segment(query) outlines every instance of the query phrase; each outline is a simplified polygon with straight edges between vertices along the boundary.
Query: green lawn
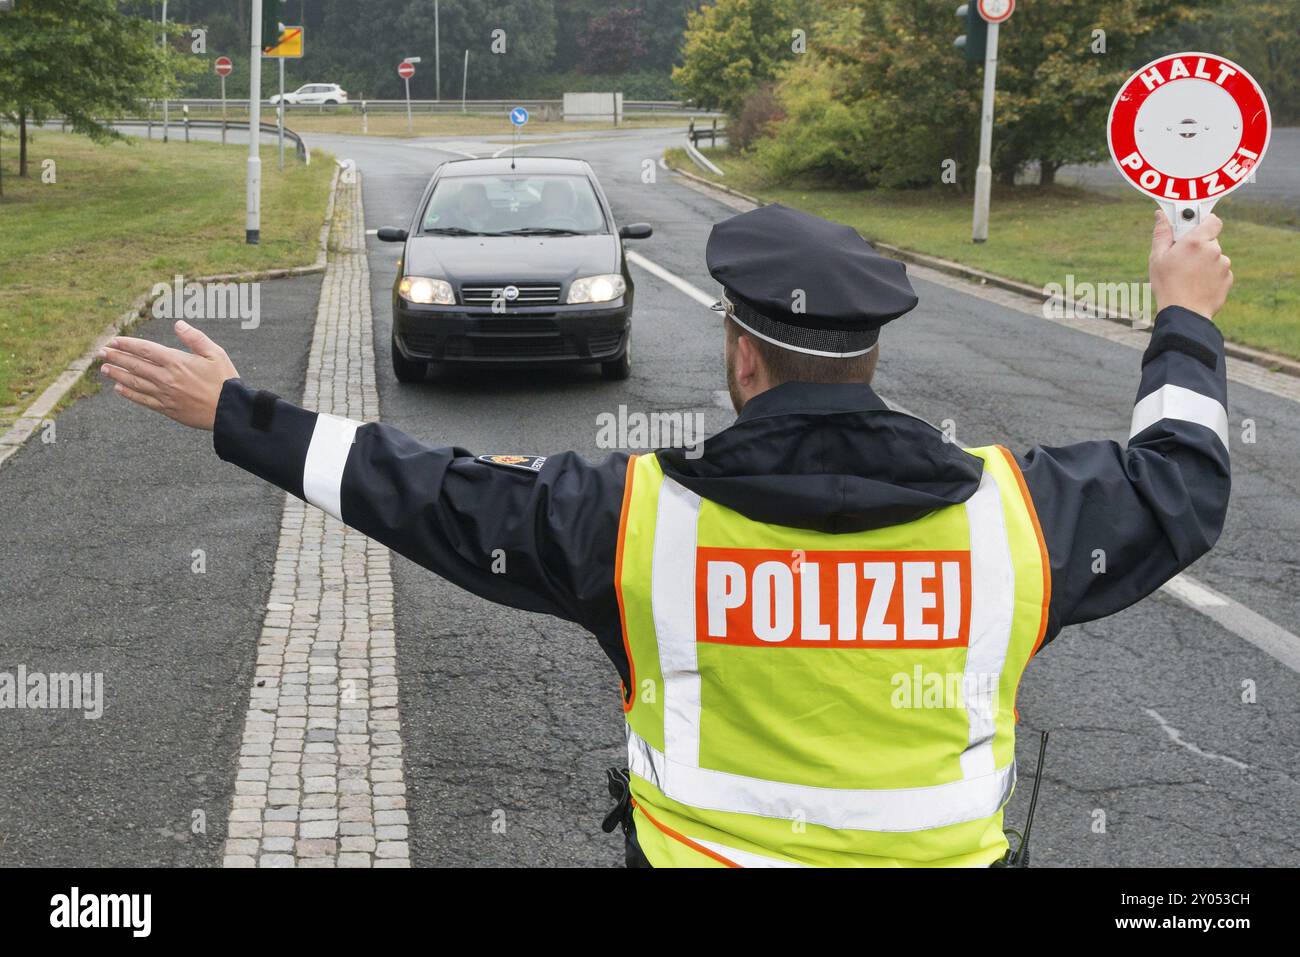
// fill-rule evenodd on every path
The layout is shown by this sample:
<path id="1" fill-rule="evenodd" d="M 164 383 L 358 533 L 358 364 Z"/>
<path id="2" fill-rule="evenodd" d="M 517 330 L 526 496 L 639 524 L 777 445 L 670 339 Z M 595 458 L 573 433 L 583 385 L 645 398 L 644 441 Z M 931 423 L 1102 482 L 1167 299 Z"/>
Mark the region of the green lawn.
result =
<path id="1" fill-rule="evenodd" d="M 309 167 L 288 156 L 284 173 L 278 171 L 274 147 L 264 147 L 261 245 L 248 247 L 244 241 L 246 148 L 200 143 L 134 141 L 101 146 L 79 136 L 37 130 L 29 142 L 29 179 L 17 177 L 17 145 L 11 134 L 3 143 L 3 197 L 0 201 L 0 408 L 26 405 L 113 320 L 154 284 L 180 274 L 186 277 L 308 264 L 314 260 L 334 165 L 330 156 L 316 152 Z M 42 183 L 43 161 L 53 159 L 56 183 Z"/>
<path id="2" fill-rule="evenodd" d="M 1067 272 L 1074 275 L 1076 283 L 1125 283 L 1145 280 L 1154 204 L 1138 195 L 1106 195 L 1069 188 L 996 189 L 992 198 L 989 241 L 978 245 L 971 242 L 971 196 L 949 191 L 838 190 L 765 182 L 750 159 L 716 150 L 704 150 L 726 172 L 725 178 L 708 177 L 766 201 L 781 203 L 854 226 L 864 237 L 955 261 L 1040 287 L 1052 282 L 1064 285 Z M 1228 339 L 1294 357 L 1300 357 L 1300 232 L 1234 217 L 1232 196 L 1215 208 L 1226 223 L 1220 242 L 1232 261 L 1236 280 L 1228 304 L 1215 320 Z M 706 176 L 680 149 L 668 151 L 669 164 Z"/>

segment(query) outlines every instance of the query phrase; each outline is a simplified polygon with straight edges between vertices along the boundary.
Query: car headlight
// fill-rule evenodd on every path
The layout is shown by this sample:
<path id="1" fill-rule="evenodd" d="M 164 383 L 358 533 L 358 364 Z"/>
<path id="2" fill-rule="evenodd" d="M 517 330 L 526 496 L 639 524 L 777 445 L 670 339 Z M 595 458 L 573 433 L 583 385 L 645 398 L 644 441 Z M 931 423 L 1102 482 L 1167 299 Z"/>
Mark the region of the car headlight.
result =
<path id="1" fill-rule="evenodd" d="M 626 291 L 626 282 L 620 274 L 605 274 L 577 279 L 570 286 L 567 300 L 568 304 L 609 302 L 622 296 Z"/>
<path id="2" fill-rule="evenodd" d="M 451 284 L 445 280 L 414 276 L 401 278 L 398 289 L 399 295 L 411 303 L 428 304 L 455 305 L 455 299 Z"/>

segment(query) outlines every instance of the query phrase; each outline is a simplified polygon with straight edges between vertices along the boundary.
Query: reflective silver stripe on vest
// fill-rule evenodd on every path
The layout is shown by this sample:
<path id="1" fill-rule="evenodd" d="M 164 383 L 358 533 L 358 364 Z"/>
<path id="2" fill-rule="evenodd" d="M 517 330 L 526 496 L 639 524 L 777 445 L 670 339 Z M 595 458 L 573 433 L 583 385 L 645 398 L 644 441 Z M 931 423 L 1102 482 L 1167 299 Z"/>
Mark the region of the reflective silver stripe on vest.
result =
<path id="1" fill-rule="evenodd" d="M 995 769 L 992 750 L 997 684 L 1009 646 L 1014 608 L 1014 572 L 997 483 L 986 469 L 978 490 L 967 503 L 971 542 L 971 628 L 965 676 L 970 727 L 967 747 L 961 757 L 962 779 L 928 787 L 888 789 L 834 789 L 761 779 L 700 767 L 700 676 L 697 663 L 695 615 L 696 541 L 701 498 L 666 476 L 660 487 L 651 578 L 651 602 L 663 681 L 665 750 L 658 751 L 627 727 L 629 768 L 672 799 L 701 809 L 804 821 L 838 829 L 902 832 L 924 830 L 993 816 L 1010 796 L 1016 778 L 1014 762 Z"/>
<path id="2" fill-rule="evenodd" d="M 971 596 L 970 632 L 963 686 L 970 727 L 967 750 L 959 758 L 966 779 L 981 777 L 995 771 L 993 747 L 998 688 L 1010 641 L 1014 614 L 1014 570 L 998 484 L 989 470 L 985 468 L 977 492 L 966 502 L 970 538 Z"/>
<path id="3" fill-rule="evenodd" d="M 651 782 L 669 798 L 700 809 L 757 815 L 768 818 L 804 821 L 836 829 L 893 832 L 919 831 L 993 816 L 1009 797 L 1015 782 L 1015 763 L 985 776 L 926 787 L 891 789 L 833 789 L 764 780 L 674 762 L 628 729 L 628 767 L 635 774 Z"/>
<path id="4" fill-rule="evenodd" d="M 696 547 L 700 497 L 672 479 L 665 478 L 660 488 L 652 568 L 652 609 L 664 687 L 664 750 L 676 761 L 689 766 L 699 766 L 700 676 L 698 671 L 695 620 Z"/>

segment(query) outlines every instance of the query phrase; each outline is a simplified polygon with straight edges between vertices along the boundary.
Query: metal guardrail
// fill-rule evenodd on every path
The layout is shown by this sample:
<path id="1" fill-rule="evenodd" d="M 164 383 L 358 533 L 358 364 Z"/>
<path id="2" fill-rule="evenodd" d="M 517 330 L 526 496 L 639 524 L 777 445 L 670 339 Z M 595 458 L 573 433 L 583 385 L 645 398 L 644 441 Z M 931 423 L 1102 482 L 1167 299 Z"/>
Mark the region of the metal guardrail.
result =
<path id="1" fill-rule="evenodd" d="M 707 128 L 698 128 L 693 115 L 688 128 L 688 140 L 693 147 L 697 147 L 706 136 L 709 138 L 709 147 L 715 147 L 720 133 L 725 137 L 726 133 L 725 125 L 719 126 L 718 117 L 722 114 L 716 114 L 711 117 L 711 125 Z"/>
<path id="2" fill-rule="evenodd" d="M 412 112 L 440 113 L 467 112 L 507 112 L 514 107 L 522 106 L 535 113 L 552 113 L 557 119 L 562 116 L 563 99 L 485 99 L 464 101 L 450 100 L 411 99 Z M 285 104 L 286 113 L 299 112 L 327 113 L 360 111 L 363 105 L 368 112 L 406 112 L 406 99 L 364 99 L 352 97 L 344 104 Z M 678 101 L 641 101 L 623 100 L 623 115 L 652 114 L 714 117 L 723 115 L 717 112 L 698 110 Z M 188 98 L 168 100 L 176 109 L 185 106 L 206 111 L 219 110 L 222 102 L 220 98 Z M 227 108 L 247 109 L 248 98 L 226 98 Z M 151 110 L 161 109 L 161 101 L 153 101 L 148 104 Z M 275 108 L 268 98 L 262 104 L 271 109 Z"/>
<path id="3" fill-rule="evenodd" d="M 189 129 L 249 130 L 250 125 L 247 121 L 190 119 L 183 116 L 169 122 L 168 126 L 183 129 L 186 142 L 189 142 Z M 100 121 L 109 126 L 129 126 L 146 127 L 148 131 L 148 138 L 152 139 L 154 126 L 162 130 L 163 122 L 151 117 L 145 118 L 121 118 Z M 286 126 L 283 131 L 285 139 L 294 142 L 297 157 L 308 165 L 310 161 L 309 152 L 301 135 Z M 274 123 L 260 123 L 259 128 L 264 133 L 274 135 L 278 133 L 279 127 Z"/>

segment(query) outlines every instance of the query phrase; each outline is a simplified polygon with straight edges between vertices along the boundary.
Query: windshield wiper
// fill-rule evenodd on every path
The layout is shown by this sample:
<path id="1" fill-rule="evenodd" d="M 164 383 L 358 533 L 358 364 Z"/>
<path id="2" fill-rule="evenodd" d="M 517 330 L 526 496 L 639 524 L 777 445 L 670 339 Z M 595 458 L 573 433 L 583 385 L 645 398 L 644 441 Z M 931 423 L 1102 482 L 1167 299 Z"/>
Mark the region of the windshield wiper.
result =
<path id="1" fill-rule="evenodd" d="M 520 236 L 533 235 L 581 235 L 579 231 L 570 229 L 549 227 L 532 226 L 505 230 L 501 235 L 516 235 Z"/>
<path id="2" fill-rule="evenodd" d="M 464 236 L 496 235 L 489 233 L 485 233 L 467 229 L 460 227 L 434 227 L 424 229 L 425 234 Z"/>

